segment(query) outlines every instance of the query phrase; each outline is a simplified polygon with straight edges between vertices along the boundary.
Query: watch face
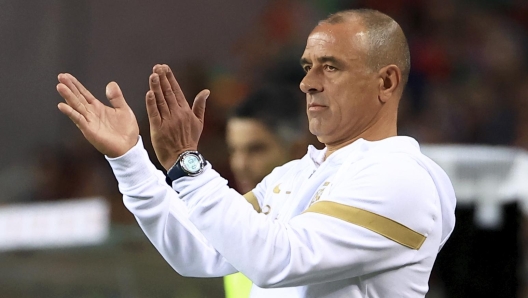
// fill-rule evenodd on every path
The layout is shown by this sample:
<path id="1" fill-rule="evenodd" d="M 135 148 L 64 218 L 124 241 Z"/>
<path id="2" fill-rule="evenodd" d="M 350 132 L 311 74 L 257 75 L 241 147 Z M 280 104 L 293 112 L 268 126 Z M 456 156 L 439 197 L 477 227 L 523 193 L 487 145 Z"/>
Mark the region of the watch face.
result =
<path id="1" fill-rule="evenodd" d="M 198 156 L 191 154 L 187 154 L 182 160 L 182 165 L 187 172 L 192 173 L 197 173 L 201 170 L 202 166 L 200 158 Z"/>

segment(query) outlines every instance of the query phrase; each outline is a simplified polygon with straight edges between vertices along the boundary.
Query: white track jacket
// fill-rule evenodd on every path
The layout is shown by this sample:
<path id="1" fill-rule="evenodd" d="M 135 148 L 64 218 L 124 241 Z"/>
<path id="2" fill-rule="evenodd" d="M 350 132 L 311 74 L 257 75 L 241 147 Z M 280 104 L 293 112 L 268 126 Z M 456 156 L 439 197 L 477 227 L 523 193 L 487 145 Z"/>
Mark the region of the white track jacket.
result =
<path id="1" fill-rule="evenodd" d="M 107 158 L 116 176 L 126 206 L 134 215 L 146 235 L 169 264 L 181 275 L 199 277 L 217 277 L 240 271 L 254 283 L 250 297 L 309 297 L 318 298 L 343 297 L 360 298 L 424 297 L 428 289 L 428 280 L 437 254 L 450 235 L 454 227 L 455 196 L 450 180 L 442 169 L 421 153 L 417 141 L 408 137 L 392 137 L 379 141 L 372 142 L 360 139 L 332 154 L 324 160 L 325 149 L 318 150 L 310 146 L 305 156 L 275 169 L 251 192 L 243 196 L 227 186 L 227 182 L 209 164 L 203 173 L 196 177 L 184 177 L 173 182 L 172 188 L 166 184 L 164 174 L 156 169 L 150 161 L 140 139 L 137 145 L 120 158 Z"/>

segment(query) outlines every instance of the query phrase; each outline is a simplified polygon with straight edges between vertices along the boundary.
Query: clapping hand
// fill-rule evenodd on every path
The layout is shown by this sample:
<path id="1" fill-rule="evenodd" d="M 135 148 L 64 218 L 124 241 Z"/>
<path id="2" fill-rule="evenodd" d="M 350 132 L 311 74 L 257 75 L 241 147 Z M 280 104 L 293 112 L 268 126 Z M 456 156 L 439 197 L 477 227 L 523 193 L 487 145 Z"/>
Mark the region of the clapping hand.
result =
<path id="1" fill-rule="evenodd" d="M 155 65 L 149 80 L 150 89 L 146 95 L 146 105 L 150 125 L 151 139 L 157 157 L 163 167 L 168 170 L 173 166 L 181 153 L 188 150 L 196 150 L 198 146 L 198 142 L 203 129 L 206 100 L 210 93 L 209 90 L 202 90 L 195 98 L 191 109 L 183 93 L 170 68 L 166 65 Z"/>
<path id="2" fill-rule="evenodd" d="M 95 98 L 76 78 L 69 74 L 59 74 L 58 79 L 57 91 L 65 99 L 66 103 L 59 103 L 58 107 L 60 111 L 66 115 L 73 121 L 83 134 L 88 141 L 99 151 L 109 157 L 117 157 L 123 155 L 137 143 L 139 135 L 139 129 L 137 121 L 133 112 L 126 102 L 118 85 L 114 82 L 109 83 L 106 87 L 106 95 L 112 107 L 105 105 Z"/>

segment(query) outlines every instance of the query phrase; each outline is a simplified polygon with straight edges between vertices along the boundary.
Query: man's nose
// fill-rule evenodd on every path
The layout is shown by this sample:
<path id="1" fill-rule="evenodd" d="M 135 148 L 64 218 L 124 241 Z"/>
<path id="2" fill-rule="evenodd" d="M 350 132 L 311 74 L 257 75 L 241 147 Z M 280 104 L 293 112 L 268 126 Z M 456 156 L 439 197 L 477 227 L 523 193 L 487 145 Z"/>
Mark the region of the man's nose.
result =
<path id="1" fill-rule="evenodd" d="M 301 91 L 308 94 L 308 93 L 312 93 L 319 92 L 323 91 L 323 87 L 320 80 L 318 76 L 315 72 L 314 70 L 309 70 L 306 74 L 300 83 L 300 87 Z"/>
<path id="2" fill-rule="evenodd" d="M 232 165 L 232 167 L 236 170 L 240 172 L 244 172 L 247 171 L 248 165 L 249 165 L 248 158 L 247 154 L 239 153 L 237 154 L 233 154 L 231 161 Z"/>

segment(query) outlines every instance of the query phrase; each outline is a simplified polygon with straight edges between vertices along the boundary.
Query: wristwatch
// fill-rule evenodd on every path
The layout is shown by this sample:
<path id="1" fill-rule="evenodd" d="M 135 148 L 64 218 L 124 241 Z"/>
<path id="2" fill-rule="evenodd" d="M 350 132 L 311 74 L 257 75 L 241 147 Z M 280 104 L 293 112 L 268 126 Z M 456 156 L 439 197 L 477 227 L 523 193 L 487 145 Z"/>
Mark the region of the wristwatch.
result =
<path id="1" fill-rule="evenodd" d="M 182 177 L 188 176 L 193 177 L 198 175 L 203 172 L 203 170 L 207 163 L 202 155 L 197 151 L 184 151 L 178 158 L 176 162 L 167 172 L 166 182 L 170 185 L 172 185 L 172 182 Z"/>

